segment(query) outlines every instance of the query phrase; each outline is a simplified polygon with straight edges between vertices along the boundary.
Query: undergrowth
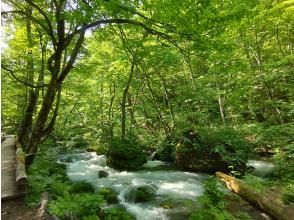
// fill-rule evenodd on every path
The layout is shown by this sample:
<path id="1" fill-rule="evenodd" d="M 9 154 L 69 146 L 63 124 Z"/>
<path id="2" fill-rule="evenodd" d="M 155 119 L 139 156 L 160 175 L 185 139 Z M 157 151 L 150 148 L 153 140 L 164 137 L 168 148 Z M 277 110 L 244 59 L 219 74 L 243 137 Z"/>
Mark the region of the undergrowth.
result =
<path id="1" fill-rule="evenodd" d="M 223 191 L 222 191 L 214 178 L 210 178 L 205 182 L 204 187 L 205 191 L 203 195 L 199 197 L 199 201 L 202 206 L 202 208 L 196 212 L 192 214 L 189 220 L 244 220 L 250 220 L 250 217 L 245 213 L 240 213 L 236 217 L 226 210 L 226 202 L 224 197 L 225 195 Z"/>
<path id="2" fill-rule="evenodd" d="M 48 192 L 50 196 L 49 201 L 49 211 L 51 215 L 55 215 L 62 219 L 70 219 L 95 220 L 99 219 L 98 213 L 101 208 L 106 202 L 103 196 L 95 191 L 91 184 L 84 182 L 71 182 L 66 175 L 66 166 L 57 162 L 57 153 L 50 147 L 52 143 L 50 140 L 41 146 L 40 152 L 35 161 L 28 171 L 28 182 L 29 180 L 28 189 L 29 193 L 25 200 L 27 205 L 33 207 L 37 207 L 40 200 L 40 195 L 44 192 Z"/>

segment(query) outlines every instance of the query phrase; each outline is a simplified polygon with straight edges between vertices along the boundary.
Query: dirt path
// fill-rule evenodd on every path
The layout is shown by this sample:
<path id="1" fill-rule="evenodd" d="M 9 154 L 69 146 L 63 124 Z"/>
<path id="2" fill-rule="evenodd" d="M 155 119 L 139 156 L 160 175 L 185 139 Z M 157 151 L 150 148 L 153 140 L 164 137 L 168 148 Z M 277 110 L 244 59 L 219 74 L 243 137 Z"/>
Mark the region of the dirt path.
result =
<path id="1" fill-rule="evenodd" d="M 31 208 L 28 207 L 24 205 L 24 202 L 20 199 L 13 199 L 15 200 L 1 201 L 1 219 L 4 220 L 35 220 L 37 219 L 36 216 L 37 209 Z"/>

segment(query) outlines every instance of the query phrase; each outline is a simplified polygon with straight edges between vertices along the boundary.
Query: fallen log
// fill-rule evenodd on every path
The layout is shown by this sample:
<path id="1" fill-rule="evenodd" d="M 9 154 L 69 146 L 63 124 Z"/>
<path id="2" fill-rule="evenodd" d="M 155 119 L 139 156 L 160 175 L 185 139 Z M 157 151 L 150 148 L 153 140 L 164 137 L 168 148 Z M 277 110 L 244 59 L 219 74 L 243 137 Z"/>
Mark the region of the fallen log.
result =
<path id="1" fill-rule="evenodd" d="M 16 141 L 16 180 L 17 184 L 21 190 L 26 191 L 27 179 L 27 177 L 25 165 L 25 160 L 26 156 L 22 149 L 21 145 L 18 141 L 18 138 Z"/>
<path id="2" fill-rule="evenodd" d="M 223 183 L 224 183 L 229 190 L 239 195 L 246 200 L 261 209 L 274 218 L 278 220 L 293 220 L 294 218 L 294 211 L 292 206 L 292 209 L 288 207 L 282 203 L 279 199 L 273 197 L 256 191 L 250 187 L 249 187 L 244 183 L 242 181 L 235 178 L 226 174 L 220 172 L 216 172 L 216 177 Z"/>

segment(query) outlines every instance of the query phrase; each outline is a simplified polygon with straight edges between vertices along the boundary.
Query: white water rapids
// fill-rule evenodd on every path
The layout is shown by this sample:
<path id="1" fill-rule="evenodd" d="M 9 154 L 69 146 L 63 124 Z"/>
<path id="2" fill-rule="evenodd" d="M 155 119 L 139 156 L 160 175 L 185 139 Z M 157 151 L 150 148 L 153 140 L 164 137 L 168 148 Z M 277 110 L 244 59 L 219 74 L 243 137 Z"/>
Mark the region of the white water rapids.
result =
<path id="1" fill-rule="evenodd" d="M 72 155 L 71 161 L 67 161 L 67 173 L 70 179 L 74 181 L 79 181 L 83 180 L 89 182 L 97 189 L 104 187 L 109 187 L 119 193 L 120 204 L 124 206 L 129 212 L 135 215 L 138 220 L 160 220 L 169 219 L 168 212 L 172 212 L 176 210 L 166 209 L 157 205 L 153 202 L 137 203 L 127 203 L 124 198 L 126 194 L 134 187 L 150 185 L 156 189 L 156 200 L 167 198 L 180 200 L 183 199 L 188 199 L 192 201 L 196 201 L 196 198 L 203 194 L 202 182 L 208 175 L 187 172 L 175 171 L 165 170 L 167 171 L 157 171 L 143 170 L 131 172 L 123 171 L 122 173 L 106 166 L 105 156 L 98 156 L 93 152 L 88 152 Z M 164 163 L 160 161 L 149 161 L 143 166 L 146 168 L 152 168 L 164 165 Z M 98 171 L 106 171 L 109 175 L 105 178 L 98 178 Z M 66 155 L 60 160 L 64 162 L 69 155 Z"/>
<path id="2" fill-rule="evenodd" d="M 134 188 L 141 186 L 150 186 L 156 190 L 156 201 L 162 201 L 169 198 L 174 201 L 183 200 L 188 201 L 188 200 L 196 202 L 197 198 L 198 197 L 203 194 L 203 182 L 208 176 L 204 174 L 202 174 L 178 171 L 174 171 L 169 169 L 163 170 L 152 170 L 152 168 L 163 167 L 167 165 L 161 161 L 149 161 L 143 165 L 143 169 L 141 170 L 130 172 L 124 171 L 120 172 L 111 168 L 106 165 L 106 161 L 104 156 L 97 156 L 95 152 L 88 152 L 84 153 L 79 153 L 63 155 L 60 156 L 60 162 L 67 164 L 67 174 L 72 181 L 86 181 L 92 184 L 97 189 L 105 187 L 111 188 L 120 194 L 118 196 L 120 205 L 122 205 L 139 220 L 157 220 L 182 219 L 181 215 L 184 207 L 165 208 L 160 206 L 158 202 L 130 203 L 125 201 L 125 195 L 128 193 Z M 269 172 L 273 169 L 272 163 L 258 160 L 250 160 L 247 164 L 256 168 L 254 172 L 261 176 Z M 108 173 L 108 177 L 104 178 L 99 178 L 98 171 L 104 171 Z M 174 214 L 181 217 L 173 218 Z"/>

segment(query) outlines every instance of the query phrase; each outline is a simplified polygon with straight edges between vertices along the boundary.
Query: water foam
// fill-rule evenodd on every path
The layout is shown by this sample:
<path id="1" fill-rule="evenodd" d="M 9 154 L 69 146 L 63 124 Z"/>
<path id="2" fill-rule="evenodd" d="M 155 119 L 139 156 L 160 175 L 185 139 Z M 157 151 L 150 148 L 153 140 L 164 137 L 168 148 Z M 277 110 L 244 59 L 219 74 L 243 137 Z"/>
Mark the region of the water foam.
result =
<path id="1" fill-rule="evenodd" d="M 174 199 L 189 199 L 194 200 L 203 193 L 202 181 L 207 177 L 205 175 L 186 172 L 174 171 L 169 170 L 167 171 L 146 171 L 142 170 L 134 172 L 128 172 L 126 171 L 120 172 L 106 166 L 106 161 L 104 156 L 98 156 L 94 153 L 90 153 L 75 154 L 71 162 L 67 162 L 67 173 L 70 179 L 74 181 L 86 181 L 92 184 L 97 189 L 104 187 L 110 187 L 119 193 L 120 204 L 124 206 L 128 211 L 136 216 L 140 220 L 158 220 L 167 219 L 167 213 L 169 210 L 158 207 L 154 203 L 127 203 L 124 199 L 125 195 L 131 187 L 135 187 L 149 185 L 156 189 L 157 199 L 160 199 L 168 197 Z M 149 161 L 144 167 L 153 167 L 160 166 L 164 163 L 160 161 Z M 98 173 L 101 170 L 105 171 L 109 174 L 107 178 L 99 178 Z"/>

